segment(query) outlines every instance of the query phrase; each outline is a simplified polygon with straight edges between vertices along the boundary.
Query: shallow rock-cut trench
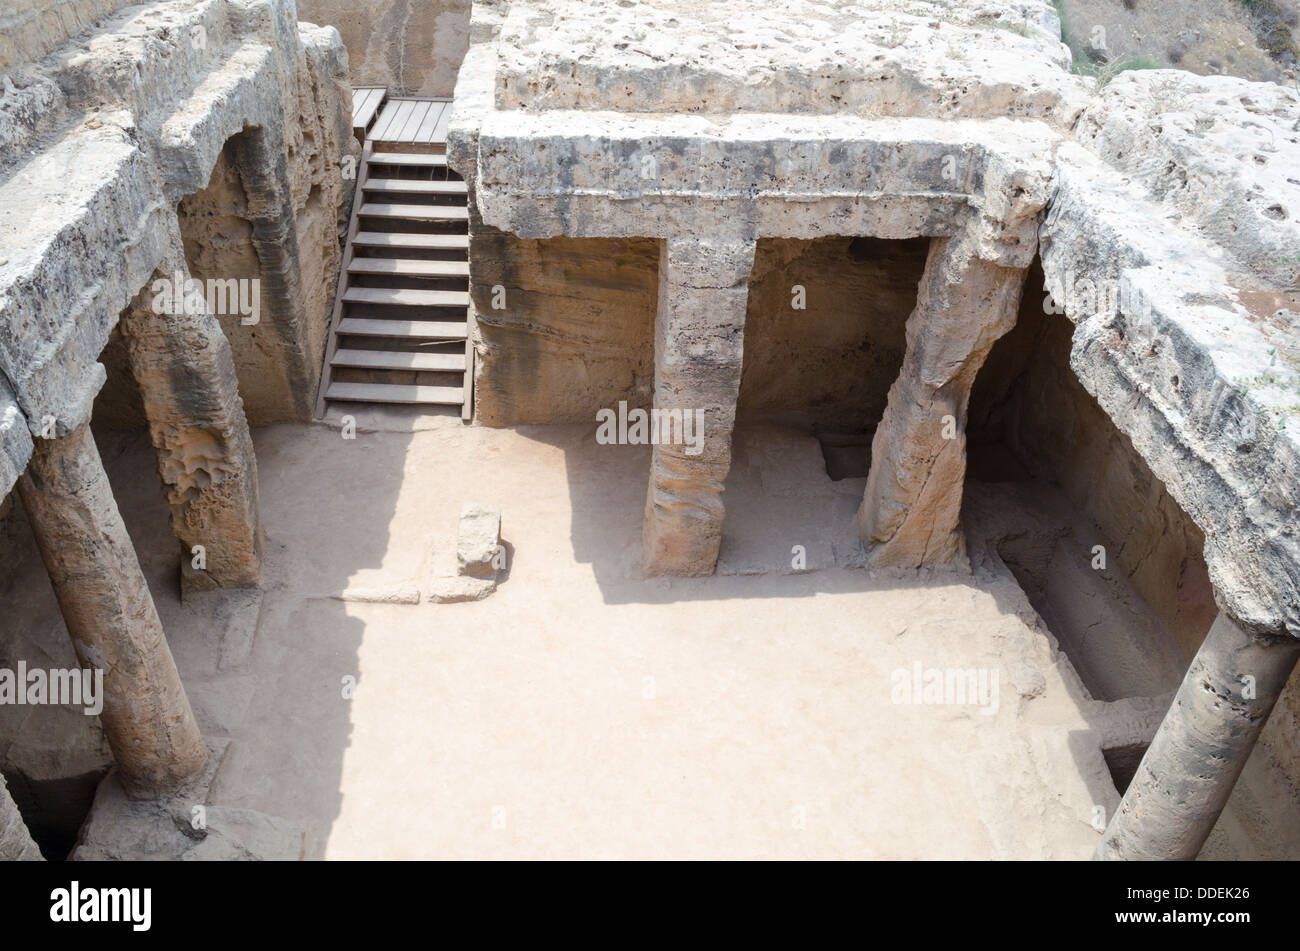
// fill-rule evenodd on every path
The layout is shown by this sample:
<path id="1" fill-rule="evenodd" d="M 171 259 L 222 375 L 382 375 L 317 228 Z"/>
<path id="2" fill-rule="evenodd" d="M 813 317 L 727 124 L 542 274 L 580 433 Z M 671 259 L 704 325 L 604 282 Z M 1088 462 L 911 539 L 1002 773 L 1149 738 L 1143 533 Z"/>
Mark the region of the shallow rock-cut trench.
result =
<path id="1" fill-rule="evenodd" d="M 970 466 L 965 515 L 973 559 L 1012 574 L 1071 668 L 1081 695 L 1117 711 L 1130 702 L 1163 712 L 1218 611 L 1202 553 L 1204 537 L 1156 479 L 1136 451 L 1073 376 L 1068 360 L 1071 324 L 1047 311 L 1036 268 L 1028 285 L 1017 328 L 994 348 L 972 401 Z M 1279 794 L 1275 739 L 1269 738 L 1255 753 L 1202 857 L 1249 855 L 1272 835 L 1293 840 L 1300 828 L 1288 794 Z M 1143 737 L 1126 730 L 1102 739 L 1101 748 L 1111 780 L 1122 795 L 1150 741 L 1150 728 Z"/>
<path id="2" fill-rule="evenodd" d="M 1045 312 L 1041 273 L 1035 266 L 1016 330 L 995 347 L 978 384 L 971 409 L 966 525 L 977 578 L 988 572 L 1014 580 L 1067 670 L 1072 695 L 1101 722 L 1129 720 L 1127 728 L 1098 727 L 1095 743 L 1115 795 L 1124 793 L 1195 650 L 1217 614 L 1202 551 L 1203 539 L 1128 442 L 1075 379 L 1068 363 L 1071 323 Z M 718 570 L 720 574 L 759 575 L 853 565 L 860 554 L 851 533 L 843 530 L 862 498 L 881 399 L 862 401 L 863 377 L 874 377 L 863 362 L 849 384 L 835 389 L 798 337 L 784 342 L 781 382 L 792 395 L 822 388 L 823 400 L 800 402 L 796 395 L 782 413 L 751 408 L 737 428 L 732 470 L 724 498 L 728 513 Z M 1295 842 L 1300 828 L 1286 795 L 1265 774 L 1270 753 L 1260 751 L 1204 855 L 1250 855 L 1272 836 Z M 745 385 L 759 377 L 767 347 L 762 307 L 784 310 L 785 300 L 751 296 L 746 373 L 739 404 L 746 407 Z M 837 333 L 858 333 L 860 355 L 880 346 L 879 316 L 848 308 L 837 317 Z M 902 282 L 875 276 L 900 292 L 890 318 L 900 321 L 909 306 Z M 801 456 L 808 465 L 792 480 L 782 460 Z M 850 286 L 840 303 L 874 298 L 860 286 Z M 807 556 L 791 567 L 792 542 Z M 1146 726 L 1131 730 L 1137 708 Z"/>
<path id="3" fill-rule="evenodd" d="M 1045 507 L 1035 514 L 1042 520 L 1024 533 L 998 539 L 995 551 L 1012 573 L 1072 663 L 1092 698 L 1107 702 L 1135 696 L 1157 696 L 1175 689 L 1181 678 L 1179 652 L 1161 621 L 1121 575 L 1093 568 L 1092 546 L 1076 534 L 1068 508 L 1060 504 L 1054 512 Z M 1026 486 L 1014 504 L 1028 500 L 1031 492 Z"/>

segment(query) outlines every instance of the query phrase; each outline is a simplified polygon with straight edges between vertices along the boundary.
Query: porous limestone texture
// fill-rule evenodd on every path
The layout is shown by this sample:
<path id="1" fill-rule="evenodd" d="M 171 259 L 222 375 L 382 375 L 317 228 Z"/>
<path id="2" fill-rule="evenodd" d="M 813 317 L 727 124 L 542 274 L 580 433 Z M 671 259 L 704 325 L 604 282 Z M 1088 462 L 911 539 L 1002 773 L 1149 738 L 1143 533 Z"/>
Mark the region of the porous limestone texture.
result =
<path id="1" fill-rule="evenodd" d="M 1033 117 L 1068 126 L 1081 104 L 1082 84 L 1061 81 L 1060 68 L 1069 62 L 1052 5 L 1044 0 L 999 3 L 923 0 L 903 6 L 888 0 L 839 3 L 822 0 L 796 0 L 782 5 L 779 16 L 760 16 L 748 0 L 700 4 L 685 0 L 657 0 L 653 5 L 602 0 L 579 4 L 556 0 L 511 3 L 501 25 L 500 65 L 496 85 L 497 108 L 507 110 L 613 109 L 626 112 L 667 113 L 791 112 L 833 114 Z"/>
<path id="2" fill-rule="evenodd" d="M 257 585 L 260 575 L 260 523 L 257 500 L 257 467 L 228 341 L 214 315 L 207 313 L 157 313 L 146 293 L 122 314 L 121 329 L 159 459 L 159 474 L 166 492 L 173 528 L 182 545 L 182 563 L 192 568 L 182 576 L 186 586 L 192 589 Z M 171 247 L 158 272 L 163 281 L 170 275 L 188 275 L 178 232 L 172 234 Z"/>
<path id="3" fill-rule="evenodd" d="M 1255 80 L 1280 81 L 1285 67 L 1295 65 L 1293 30 L 1300 21 L 1296 0 L 1179 0 L 1177 4 L 1134 0 L 1058 0 L 1066 41 L 1085 66 L 1103 74 L 1129 63 L 1152 64 L 1204 75 L 1225 74 Z"/>
<path id="4" fill-rule="evenodd" d="M 33 446 L 32 437 L 24 417 L 15 400 L 12 390 L 4 379 L 0 376 L 0 495 L 7 494 L 23 470 L 31 455 Z"/>
<path id="5" fill-rule="evenodd" d="M 0 10 L 0 72 L 42 57 L 100 18 L 133 2 L 133 0 L 6 0 L 4 8 Z"/>
<path id="6" fill-rule="evenodd" d="M 385 86 L 390 96 L 452 97 L 458 69 L 468 46 L 471 1 L 467 0 L 297 0 L 299 18 L 337 28 L 348 51 L 351 81 L 354 86 Z"/>
<path id="7" fill-rule="evenodd" d="M 499 509 L 475 503 L 465 503 L 461 510 L 457 540 L 457 556 L 459 573 L 464 576 L 487 580 L 495 580 L 498 569 L 498 556 L 501 532 L 501 513 Z"/>
<path id="8" fill-rule="evenodd" d="M 1300 410 L 1300 352 L 1296 348 L 1299 309 L 1296 210 L 1300 204 L 1300 91 L 1223 77 L 1199 77 L 1172 71 L 1141 71 L 1120 76 L 1088 107 L 1077 129 L 1082 144 L 1065 144 L 1058 153 L 1057 185 L 1041 233 L 1046 287 L 1075 325 L 1070 362 L 1075 375 L 1122 430 L 1172 497 L 1205 535 L 1204 555 L 1217 602 L 1231 622 L 1255 638 L 1300 637 Z M 1300 773 L 1295 740 L 1300 734 L 1300 677 L 1293 675 L 1261 737 L 1260 747 L 1296 781 Z M 1155 770 L 1196 769 L 1189 762 L 1157 764 Z"/>
<path id="9" fill-rule="evenodd" d="M 0 861 L 39 861 L 42 857 L 13 799 L 10 795 L 3 776 L 0 774 Z"/>
<path id="10" fill-rule="evenodd" d="M 105 374 L 97 359 L 121 313 L 162 261 L 178 200 L 204 188 L 226 142 L 243 131 L 247 141 L 241 174 L 249 194 L 250 238 L 258 260 L 257 273 L 221 273 L 222 278 L 261 280 L 261 373 L 291 379 L 293 398 L 261 409 L 271 418 L 307 418 L 339 252 L 335 226 L 342 201 L 341 148 L 350 147 L 350 101 L 345 52 L 335 30 L 298 24 L 291 0 L 184 0 L 125 8 L 41 59 L 11 68 L 0 104 L 0 328 L 0 367 L 33 434 L 60 435 L 84 422 Z"/>

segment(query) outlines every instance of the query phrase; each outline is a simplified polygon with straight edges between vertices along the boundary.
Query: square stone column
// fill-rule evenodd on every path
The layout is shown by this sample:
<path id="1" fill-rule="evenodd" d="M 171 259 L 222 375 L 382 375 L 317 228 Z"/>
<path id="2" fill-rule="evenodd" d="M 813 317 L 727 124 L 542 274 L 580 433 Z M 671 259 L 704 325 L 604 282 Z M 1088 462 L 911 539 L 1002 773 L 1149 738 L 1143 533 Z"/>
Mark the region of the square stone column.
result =
<path id="1" fill-rule="evenodd" d="M 978 259 L 966 238 L 933 239 L 915 308 L 906 325 L 906 351 L 901 374 L 890 389 L 886 410 L 873 439 L 870 472 L 857 522 L 871 567 L 915 568 L 961 562 L 966 551 L 958 523 L 966 468 L 965 429 L 970 392 L 977 374 L 994 343 L 1014 326 L 1027 272 Z"/>
<path id="2" fill-rule="evenodd" d="M 282 128 L 274 127 L 250 128 L 234 140 L 233 157 L 247 201 L 246 212 L 252 228 L 251 240 L 260 265 L 262 304 L 259 346 L 268 356 L 274 373 L 283 375 L 285 392 L 290 405 L 276 408 L 275 418 L 310 421 L 315 408 L 315 397 L 323 366 L 323 347 L 328 321 L 327 310 L 315 319 L 307 312 L 302 269 L 302 255 L 287 157 L 279 144 L 285 141 Z"/>
<path id="3" fill-rule="evenodd" d="M 697 453 L 688 443 L 660 441 L 654 446 L 643 530 L 644 567 L 646 575 L 705 576 L 713 574 L 719 550 L 724 511 L 721 498 L 731 459 L 731 440 L 741 376 L 749 275 L 753 265 L 755 241 L 739 239 L 672 238 L 665 241 L 661 254 L 659 298 L 655 330 L 655 410 L 703 411 L 702 443 Z"/>
<path id="4" fill-rule="evenodd" d="M 170 511 L 173 530 L 182 544 L 182 579 L 186 590 L 258 585 L 260 577 L 261 535 L 256 462 L 230 347 L 216 315 L 184 305 L 184 286 L 190 279 L 178 231 L 172 237 L 169 251 L 149 285 L 121 317 L 120 327 L 144 406 Z M 203 568 L 194 567 L 195 546 L 201 546 Z M 155 294 L 155 286 L 170 291 L 164 299 Z"/>
<path id="5" fill-rule="evenodd" d="M 39 439 L 26 472 L 18 482 L 19 493 L 81 666 L 103 672 L 103 709 L 100 715 L 124 788 L 130 798 L 152 799 L 174 791 L 203 770 L 208 754 L 165 637 L 163 628 L 87 423 L 82 423 L 68 435 L 54 439 Z"/>

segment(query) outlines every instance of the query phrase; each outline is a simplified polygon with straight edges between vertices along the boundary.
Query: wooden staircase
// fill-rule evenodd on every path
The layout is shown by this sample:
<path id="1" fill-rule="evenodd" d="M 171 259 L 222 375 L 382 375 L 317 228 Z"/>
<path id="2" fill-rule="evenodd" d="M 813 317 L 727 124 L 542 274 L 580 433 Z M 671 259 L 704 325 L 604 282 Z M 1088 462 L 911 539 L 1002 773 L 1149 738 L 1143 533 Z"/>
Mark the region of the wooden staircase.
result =
<path id="1" fill-rule="evenodd" d="M 388 100 L 365 141 L 329 336 L 316 414 L 322 418 L 334 404 L 373 404 L 459 407 L 463 419 L 471 418 L 473 356 L 468 323 L 469 292 L 467 191 L 465 183 L 446 166 L 445 129 L 451 103 L 442 100 Z"/>

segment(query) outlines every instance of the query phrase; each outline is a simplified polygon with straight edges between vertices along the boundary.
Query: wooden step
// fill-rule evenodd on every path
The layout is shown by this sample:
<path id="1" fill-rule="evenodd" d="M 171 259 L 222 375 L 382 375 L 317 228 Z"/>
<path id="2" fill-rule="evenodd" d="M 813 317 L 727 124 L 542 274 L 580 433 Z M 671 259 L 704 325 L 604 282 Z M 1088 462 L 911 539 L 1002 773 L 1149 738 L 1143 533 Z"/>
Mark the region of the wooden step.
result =
<path id="1" fill-rule="evenodd" d="M 436 167 L 445 167 L 447 163 L 446 156 L 442 154 L 391 152 L 374 152 L 370 158 L 370 164 L 377 164 L 397 166 Z"/>
<path id="2" fill-rule="evenodd" d="M 423 221 L 468 221 L 468 208 L 463 206 L 394 204 L 368 203 L 362 205 L 360 212 L 361 217 L 416 220 Z"/>
<path id="3" fill-rule="evenodd" d="M 418 351 L 399 352 L 347 349 L 339 349 L 331 361 L 332 366 L 342 367 L 447 372 L 464 372 L 466 364 L 465 353 L 443 353 Z"/>
<path id="4" fill-rule="evenodd" d="M 356 318 L 347 317 L 341 320 L 337 329 L 337 334 L 374 337 L 391 337 L 418 340 L 466 340 L 468 323 L 451 321 L 416 321 Z"/>
<path id="5" fill-rule="evenodd" d="M 468 235 L 452 235 L 375 232 L 362 231 L 357 234 L 351 243 L 356 246 L 404 249 L 439 250 L 463 250 L 469 247 Z"/>
<path id="6" fill-rule="evenodd" d="M 402 288 L 383 288 L 349 287 L 344 294 L 344 303 L 375 304 L 401 306 L 446 307 L 467 307 L 469 303 L 469 295 L 467 291 L 451 291 Z"/>
<path id="7" fill-rule="evenodd" d="M 354 258 L 348 268 L 349 272 L 355 274 L 426 278 L 467 278 L 469 274 L 469 266 L 467 261 L 451 261 L 387 258 Z"/>
<path id="8" fill-rule="evenodd" d="M 354 134 L 364 141 L 366 133 L 374 121 L 386 97 L 386 89 L 382 87 L 353 87 L 353 124 Z"/>
<path id="9" fill-rule="evenodd" d="M 363 188 L 368 192 L 444 195 L 467 195 L 467 187 L 465 182 L 452 180 L 442 181 L 426 181 L 374 178 L 365 181 Z"/>
<path id="10" fill-rule="evenodd" d="M 439 386 L 348 383 L 332 382 L 325 393 L 325 400 L 386 403 L 448 405 L 460 406 L 463 402 L 463 388 Z"/>

